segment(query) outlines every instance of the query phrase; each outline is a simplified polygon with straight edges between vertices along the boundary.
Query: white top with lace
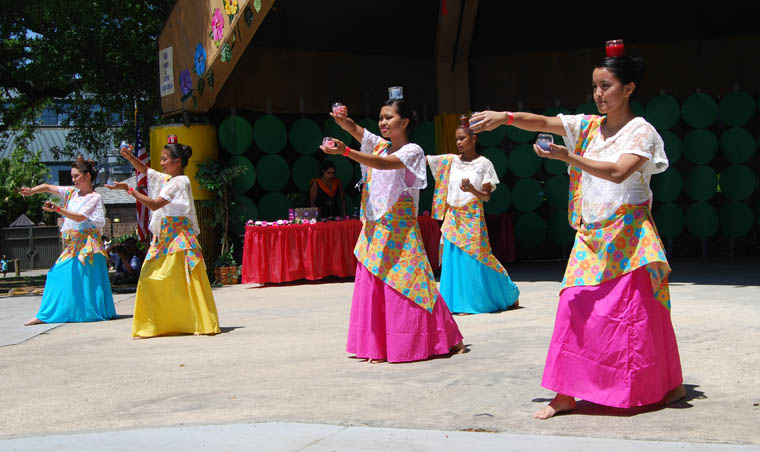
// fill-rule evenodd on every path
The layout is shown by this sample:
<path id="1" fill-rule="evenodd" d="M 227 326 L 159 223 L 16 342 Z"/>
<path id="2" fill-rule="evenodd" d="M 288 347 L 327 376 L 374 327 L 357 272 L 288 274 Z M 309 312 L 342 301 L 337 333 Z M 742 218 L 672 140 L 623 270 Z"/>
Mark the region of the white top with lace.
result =
<path id="1" fill-rule="evenodd" d="M 466 192 L 461 189 L 461 184 L 463 179 L 469 179 L 470 183 L 479 191 L 483 191 L 483 185 L 488 183 L 491 184 L 491 192 L 494 191 L 499 180 L 492 162 L 482 155 L 471 161 L 463 161 L 459 155 L 453 157 L 450 171 L 448 189 L 447 204 L 453 207 L 461 207 L 477 197 L 473 194 Z M 428 162 L 434 175 L 437 174 L 440 163 L 444 157 L 449 157 L 449 155 L 427 156 Z"/>
<path id="2" fill-rule="evenodd" d="M 79 190 L 69 186 L 58 186 L 58 194 L 63 201 L 69 190 L 74 190 L 74 193 L 69 201 L 68 205 L 64 206 L 66 210 L 83 215 L 88 218 L 84 221 L 78 222 L 68 218 L 65 218 L 61 227 L 61 231 L 76 230 L 82 230 L 94 228 L 101 229 L 105 224 L 105 208 L 101 196 L 94 191 L 83 196 L 79 196 Z"/>
<path id="3" fill-rule="evenodd" d="M 583 170 L 581 180 L 582 204 L 582 218 L 585 223 L 596 222 L 610 217 L 618 207 L 624 204 L 639 204 L 647 202 L 651 203 L 652 195 L 649 185 L 651 176 L 665 171 L 669 166 L 662 139 L 654 127 L 641 117 L 637 117 L 629 122 L 614 135 L 605 139 L 598 133 L 587 147 L 584 157 L 598 161 L 615 162 L 624 154 L 633 154 L 645 157 L 649 160 L 624 181 L 619 184 L 593 176 Z M 582 115 L 565 115 L 559 114 L 566 132 L 564 139 L 569 147 L 574 147 L 580 130 Z"/>
<path id="4" fill-rule="evenodd" d="M 172 177 L 148 167 L 148 196 L 153 199 L 160 197 L 170 202 L 160 209 L 151 212 L 151 216 L 149 225 L 149 229 L 154 236 L 158 236 L 160 233 L 161 223 L 164 217 L 175 216 L 184 216 L 190 219 L 193 229 L 196 235 L 200 233 L 200 231 L 197 219 L 190 181 L 188 177 L 184 175 Z"/>
<path id="5" fill-rule="evenodd" d="M 425 188 L 427 184 L 426 166 L 424 153 L 421 147 L 414 143 L 408 143 L 392 153 L 382 155 L 395 155 L 407 168 L 388 170 L 372 169 L 372 182 L 367 204 L 364 209 L 364 215 L 367 220 L 376 221 L 382 217 L 395 203 L 401 195 L 408 194 L 413 198 L 416 210 L 418 208 L 419 198 L 419 190 Z M 372 153 L 377 144 L 384 139 L 365 129 L 361 146 L 361 152 Z M 367 174 L 367 166 L 361 165 L 362 174 L 365 181 Z"/>

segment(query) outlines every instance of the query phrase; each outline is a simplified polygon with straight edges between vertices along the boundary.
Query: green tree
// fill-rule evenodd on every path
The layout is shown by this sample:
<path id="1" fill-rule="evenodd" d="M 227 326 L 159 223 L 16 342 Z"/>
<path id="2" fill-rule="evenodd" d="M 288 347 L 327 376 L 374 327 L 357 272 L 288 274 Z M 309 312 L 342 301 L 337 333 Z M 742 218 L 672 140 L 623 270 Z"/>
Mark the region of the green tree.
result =
<path id="1" fill-rule="evenodd" d="M 44 182 L 48 174 L 48 169 L 40 160 L 40 153 L 34 153 L 19 145 L 12 153 L 10 158 L 0 159 L 0 227 L 6 227 L 20 215 L 25 214 L 36 223 L 43 220 L 42 204 L 49 195 L 36 195 L 28 197 L 21 196 L 18 192 L 18 188 L 25 186 L 34 186 Z"/>
<path id="2" fill-rule="evenodd" d="M 135 100 L 145 118 L 144 127 L 148 127 L 159 118 L 160 112 L 157 54 L 157 40 L 161 27 L 174 5 L 175 0 L 102 0 L 94 1 L 72 0 L 37 0 L 32 2 L 0 0 L 3 12 L 0 16 L 0 97 L 5 99 L 0 105 L 0 133 L 31 128 L 44 108 L 50 107 L 67 116 L 74 129 L 69 135 L 65 153 L 70 155 L 75 147 L 97 154 L 114 145 L 113 140 L 132 137 L 134 133 L 132 119 Z M 117 118 L 127 121 L 124 128 L 114 133 L 113 126 Z"/>

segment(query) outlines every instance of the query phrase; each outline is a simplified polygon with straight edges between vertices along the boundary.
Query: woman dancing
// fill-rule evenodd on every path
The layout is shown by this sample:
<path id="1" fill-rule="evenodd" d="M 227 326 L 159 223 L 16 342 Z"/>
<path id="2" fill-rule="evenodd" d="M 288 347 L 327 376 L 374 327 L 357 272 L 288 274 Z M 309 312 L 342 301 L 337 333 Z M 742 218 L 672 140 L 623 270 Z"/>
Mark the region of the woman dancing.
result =
<path id="1" fill-rule="evenodd" d="M 492 163 L 476 151 L 477 137 L 469 127 L 466 117 L 456 130 L 456 143 L 459 155 L 444 155 L 426 156 L 436 182 L 432 213 L 434 218 L 443 220 L 442 226 L 440 291 L 451 312 L 463 314 L 485 313 L 505 310 L 519 305 L 519 290 L 502 265 L 492 254 L 484 214 L 483 202 L 488 200 L 499 180 Z"/>
<path id="2" fill-rule="evenodd" d="M 427 185 L 424 152 L 418 145 L 408 142 L 415 124 L 414 113 L 404 100 L 388 100 L 380 110 L 379 123 L 382 139 L 359 126 L 343 112 L 331 115 L 339 125 L 361 143 L 361 151 L 351 149 L 338 139 L 334 140 L 336 147 L 320 147 L 327 154 L 340 154 L 360 163 L 365 182 L 362 194 L 362 213 L 363 227 L 354 252 L 358 259 L 346 351 L 371 362 L 405 362 L 425 359 L 431 356 L 463 352 L 462 335 L 438 292 L 432 269 L 425 253 L 417 220 L 419 190 Z"/>
<path id="3" fill-rule="evenodd" d="M 62 199 L 62 205 L 49 201 L 45 202 L 42 210 L 58 213 L 65 218 L 60 230 L 64 243 L 64 250 L 48 273 L 39 312 L 24 325 L 46 323 L 87 322 L 114 319 L 116 315 L 107 268 L 107 259 L 104 249 L 100 230 L 105 224 L 105 209 L 101 196 L 93 190 L 97 174 L 96 163 L 91 160 L 84 160 L 80 155 L 72 166 L 71 173 L 73 187 L 42 184 L 31 188 L 25 187 L 20 189 L 21 195 L 28 196 L 41 193 L 55 194 Z"/>
<path id="4" fill-rule="evenodd" d="M 652 125 L 631 113 L 630 100 L 640 83 L 644 70 L 643 60 L 621 56 L 604 58 L 594 69 L 592 75 L 593 98 L 602 116 L 564 115 L 548 117 L 533 114 L 489 111 L 473 115 L 477 131 L 490 130 L 502 124 L 511 124 L 522 129 L 564 135 L 569 148 L 552 144 L 547 150 L 535 145 L 537 156 L 564 161 L 570 166 L 569 222 L 578 231 L 562 284 L 554 329 L 541 385 L 558 393 L 550 404 L 534 415 L 544 420 L 560 412 L 574 409 L 579 398 L 603 405 L 623 408 L 675 401 L 685 396 L 678 349 L 670 315 L 670 300 L 667 280 L 670 269 L 650 211 L 652 198 L 649 186 L 651 175 L 664 171 L 668 165 L 662 139 Z"/>
<path id="5" fill-rule="evenodd" d="M 117 183 L 107 188 L 124 190 L 152 211 L 149 227 L 153 237 L 138 280 L 132 330 L 133 339 L 176 334 L 219 334 L 218 315 L 197 236 L 199 229 L 190 182 L 184 171 L 192 152 L 191 147 L 170 141 L 161 151 L 160 163 L 164 173 L 149 168 L 134 156 L 131 149 L 126 147 L 121 149 L 121 155 L 131 163 L 136 170 L 148 175 L 148 196 L 123 183 Z"/>

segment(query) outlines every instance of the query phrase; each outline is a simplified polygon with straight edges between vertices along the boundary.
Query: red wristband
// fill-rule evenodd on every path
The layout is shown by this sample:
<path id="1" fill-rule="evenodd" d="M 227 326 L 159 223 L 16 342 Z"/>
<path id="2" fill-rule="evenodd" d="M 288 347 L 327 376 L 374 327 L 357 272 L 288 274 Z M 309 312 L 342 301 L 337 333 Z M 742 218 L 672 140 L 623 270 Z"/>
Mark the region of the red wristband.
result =
<path id="1" fill-rule="evenodd" d="M 514 121 L 514 114 L 511 112 L 507 111 L 507 117 L 508 117 L 506 125 L 511 125 Z"/>
<path id="2" fill-rule="evenodd" d="M 62 208 L 61 206 L 56 206 L 55 211 L 59 213 L 61 212 Z"/>
<path id="3" fill-rule="evenodd" d="M 135 191 L 133 187 L 128 187 L 129 188 L 127 190 L 128 194 L 132 195 L 134 191 Z"/>
<path id="4" fill-rule="evenodd" d="M 349 154 L 351 150 L 351 148 L 347 146 L 346 145 L 345 150 L 342 154 L 342 155 L 347 157 Z"/>

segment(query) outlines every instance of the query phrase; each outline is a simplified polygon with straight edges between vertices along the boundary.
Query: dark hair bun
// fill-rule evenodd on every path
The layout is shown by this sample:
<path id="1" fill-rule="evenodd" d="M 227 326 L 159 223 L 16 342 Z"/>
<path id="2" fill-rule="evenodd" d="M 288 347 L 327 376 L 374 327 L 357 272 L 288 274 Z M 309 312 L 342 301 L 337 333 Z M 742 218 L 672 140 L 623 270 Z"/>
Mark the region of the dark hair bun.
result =
<path id="1" fill-rule="evenodd" d="M 181 159 L 183 167 L 187 166 L 189 159 L 192 155 L 192 149 L 190 146 L 178 143 L 169 143 L 164 148 L 168 150 L 172 159 Z"/>
<path id="2" fill-rule="evenodd" d="M 606 69 L 614 74 L 624 85 L 633 82 L 636 86 L 632 96 L 633 98 L 638 92 L 641 81 L 645 73 L 646 67 L 644 60 L 640 57 L 619 56 L 615 57 L 605 57 L 594 67 Z"/>

